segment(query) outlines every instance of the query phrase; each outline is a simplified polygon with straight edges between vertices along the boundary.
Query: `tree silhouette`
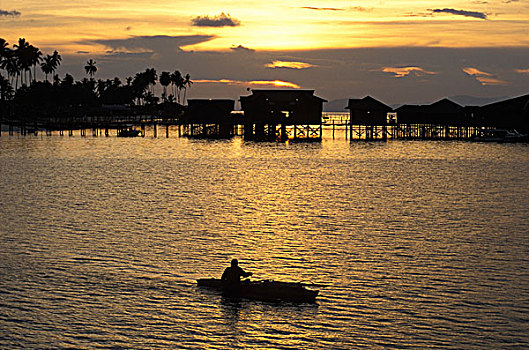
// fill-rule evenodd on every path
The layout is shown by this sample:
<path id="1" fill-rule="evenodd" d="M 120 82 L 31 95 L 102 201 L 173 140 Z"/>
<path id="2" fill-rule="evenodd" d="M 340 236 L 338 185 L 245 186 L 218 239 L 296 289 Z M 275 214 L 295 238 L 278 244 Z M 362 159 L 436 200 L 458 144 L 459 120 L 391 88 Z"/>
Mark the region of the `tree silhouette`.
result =
<path id="1" fill-rule="evenodd" d="M 184 79 L 181 74 L 180 71 L 176 70 L 171 74 L 171 83 L 173 87 L 173 94 L 178 97 L 177 98 L 177 102 L 180 103 L 180 92 L 182 88 Z M 175 91 L 177 89 L 178 93 Z"/>
<path id="2" fill-rule="evenodd" d="M 84 68 L 87 74 L 89 74 L 91 79 L 93 79 L 94 74 L 97 72 L 96 61 L 95 61 L 92 59 L 91 59 L 87 61 L 87 63 Z"/>
<path id="3" fill-rule="evenodd" d="M 55 71 L 61 63 L 62 59 L 61 55 L 59 54 L 57 50 L 56 49 L 52 55 L 52 62 L 53 72 L 51 73 L 55 73 Z"/>
<path id="4" fill-rule="evenodd" d="M 167 72 L 165 71 L 161 73 L 159 79 L 160 84 L 163 86 L 162 101 L 165 102 L 167 101 L 167 88 L 171 82 L 171 76 L 170 72 Z"/>
<path id="5" fill-rule="evenodd" d="M 31 74 L 31 70 L 30 68 L 32 64 L 33 51 L 31 47 L 27 41 L 23 38 L 19 38 L 18 43 L 14 45 L 15 50 L 14 51 L 14 55 L 17 57 L 18 63 L 19 74 L 21 74 L 21 85 L 27 85 L 27 81 L 28 81 L 26 73 L 29 71 Z"/>
<path id="6" fill-rule="evenodd" d="M 47 57 L 44 57 L 43 61 L 41 64 L 41 69 L 45 75 L 45 79 L 47 83 L 48 80 L 48 74 L 52 74 L 54 72 L 53 61 L 53 57 L 49 55 L 45 56 Z"/>
<path id="7" fill-rule="evenodd" d="M 186 73 L 185 77 L 184 75 L 183 83 L 184 95 L 183 102 L 185 105 L 186 99 L 186 94 L 188 86 L 190 88 L 193 83 L 191 80 L 190 74 L 188 73 Z"/>

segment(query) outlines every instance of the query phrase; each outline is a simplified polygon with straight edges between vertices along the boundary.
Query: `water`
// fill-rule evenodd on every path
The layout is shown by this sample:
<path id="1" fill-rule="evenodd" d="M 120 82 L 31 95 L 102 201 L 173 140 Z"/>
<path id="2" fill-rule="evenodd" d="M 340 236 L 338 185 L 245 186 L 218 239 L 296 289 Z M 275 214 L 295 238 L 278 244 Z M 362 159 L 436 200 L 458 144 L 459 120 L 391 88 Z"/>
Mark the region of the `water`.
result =
<path id="1" fill-rule="evenodd" d="M 529 146 L 456 142 L 421 142 L 353 143 L 327 138 L 320 144 L 245 143 L 239 139 L 213 142 L 171 138 L 16 137 L 1 136 L 0 143 L 0 348 L 40 348 L 316 349 L 387 348 L 520 349 L 529 347 L 529 191 Z M 196 278 L 220 276 L 232 257 L 238 257 L 243 268 L 254 273 L 254 278 L 323 283 L 317 305 L 275 304 L 244 300 L 237 302 L 195 287 Z"/>

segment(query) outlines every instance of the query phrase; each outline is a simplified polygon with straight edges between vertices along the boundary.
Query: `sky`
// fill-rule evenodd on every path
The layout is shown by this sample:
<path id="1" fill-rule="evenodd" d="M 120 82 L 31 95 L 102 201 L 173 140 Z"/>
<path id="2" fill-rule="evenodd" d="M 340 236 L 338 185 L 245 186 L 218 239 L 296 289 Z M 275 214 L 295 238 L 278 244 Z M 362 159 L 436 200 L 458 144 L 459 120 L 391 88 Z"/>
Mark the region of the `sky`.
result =
<path id="1" fill-rule="evenodd" d="M 368 1 L 330 0 L 326 1 L 296 0 L 241 1 L 217 0 L 130 1 L 109 0 L 73 1 L 0 0 L 0 36 L 13 45 L 21 36 L 48 55 L 57 49 L 63 57 L 60 74 L 71 73 L 77 80 L 85 77 L 84 66 L 87 59 L 95 59 L 98 68 L 96 78 L 126 77 L 153 66 L 158 72 L 179 70 L 190 74 L 194 83 L 188 94 L 190 98 L 237 98 L 248 93 L 247 88 L 292 88 L 315 89 L 317 95 L 326 99 L 359 98 L 370 95 L 389 104 L 434 102 L 444 97 L 463 95 L 482 97 L 511 97 L 529 93 L 529 0 L 441 1 L 404 0 Z"/>

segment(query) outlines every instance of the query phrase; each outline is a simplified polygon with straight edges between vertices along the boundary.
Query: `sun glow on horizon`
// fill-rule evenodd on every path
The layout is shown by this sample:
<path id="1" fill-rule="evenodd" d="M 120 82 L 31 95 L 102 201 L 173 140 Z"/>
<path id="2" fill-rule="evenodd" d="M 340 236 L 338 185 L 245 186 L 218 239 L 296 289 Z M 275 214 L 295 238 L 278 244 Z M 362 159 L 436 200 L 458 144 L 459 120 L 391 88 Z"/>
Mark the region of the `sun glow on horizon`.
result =
<path id="1" fill-rule="evenodd" d="M 223 84 L 231 85 L 258 86 L 267 86 L 285 88 L 290 88 L 299 89 L 302 87 L 294 83 L 285 81 L 277 80 L 255 80 L 245 81 L 226 79 L 213 80 L 207 79 L 201 79 L 193 81 L 196 83 L 200 83 Z"/>

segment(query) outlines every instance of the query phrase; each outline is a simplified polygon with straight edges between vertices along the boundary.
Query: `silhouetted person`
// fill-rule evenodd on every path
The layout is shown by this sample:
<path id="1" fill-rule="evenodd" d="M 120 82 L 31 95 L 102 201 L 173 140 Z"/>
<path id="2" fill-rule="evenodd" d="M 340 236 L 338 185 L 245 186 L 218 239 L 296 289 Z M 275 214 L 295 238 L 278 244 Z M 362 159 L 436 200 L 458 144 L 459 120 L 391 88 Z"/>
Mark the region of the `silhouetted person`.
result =
<path id="1" fill-rule="evenodd" d="M 232 259 L 231 266 L 226 268 L 223 273 L 221 279 L 225 285 L 225 286 L 230 287 L 235 287 L 239 286 L 241 281 L 241 277 L 248 277 L 253 274 L 250 272 L 246 272 L 238 266 L 238 259 Z"/>

